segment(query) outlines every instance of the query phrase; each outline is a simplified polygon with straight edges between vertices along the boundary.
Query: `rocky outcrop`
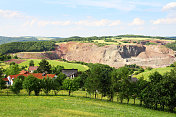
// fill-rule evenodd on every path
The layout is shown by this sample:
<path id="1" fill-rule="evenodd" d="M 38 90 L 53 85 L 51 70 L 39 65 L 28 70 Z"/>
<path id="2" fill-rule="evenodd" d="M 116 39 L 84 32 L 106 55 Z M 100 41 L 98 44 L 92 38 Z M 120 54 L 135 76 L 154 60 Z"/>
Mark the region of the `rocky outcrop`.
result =
<path id="1" fill-rule="evenodd" d="M 91 63 L 100 63 L 109 65 L 113 67 L 120 67 L 125 65 L 126 64 L 136 64 L 141 66 L 152 67 L 162 67 L 167 66 L 174 62 L 175 61 L 174 52 L 170 49 L 166 48 L 165 46 L 157 45 L 146 46 L 140 45 L 119 45 L 121 46 L 113 45 L 109 45 L 101 47 L 98 47 L 97 45 L 90 43 L 89 43 L 67 42 L 69 43 L 63 43 L 59 45 L 56 51 L 56 52 L 60 58 L 65 59 L 69 61 L 73 61 L 73 60 L 77 61 L 81 61 Z"/>

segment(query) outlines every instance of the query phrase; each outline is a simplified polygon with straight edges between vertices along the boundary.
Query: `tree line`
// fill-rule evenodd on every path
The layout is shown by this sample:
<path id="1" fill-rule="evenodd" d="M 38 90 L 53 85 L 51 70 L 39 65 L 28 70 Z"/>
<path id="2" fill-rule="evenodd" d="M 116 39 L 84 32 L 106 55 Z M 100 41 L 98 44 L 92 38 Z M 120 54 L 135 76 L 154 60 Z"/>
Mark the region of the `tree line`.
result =
<path id="1" fill-rule="evenodd" d="M 52 78 L 54 79 L 48 77 L 41 80 L 33 77 L 34 76 L 29 76 L 26 78 L 18 78 L 14 80 L 14 84 L 12 86 L 12 90 L 16 91 L 15 87 L 21 87 L 14 93 L 18 94 L 21 89 L 26 89 L 29 95 L 31 91 L 35 91 L 35 95 L 39 95 L 40 91 L 43 90 L 47 96 L 51 90 L 55 90 L 54 91 L 56 95 L 59 90 L 67 90 L 69 95 L 74 91 L 79 90 L 83 90 L 87 91 L 90 95 L 94 95 L 94 98 L 97 98 L 97 94 L 100 94 L 102 98 L 107 96 L 109 101 L 113 101 L 115 96 L 117 101 L 118 102 L 123 103 L 126 99 L 128 104 L 131 98 L 134 100 L 134 104 L 136 103 L 136 99 L 140 100 L 140 105 L 152 109 L 169 110 L 173 112 L 176 106 L 176 89 L 175 91 L 176 83 L 176 71 L 175 69 L 163 75 L 162 75 L 157 72 L 152 73 L 149 77 L 149 80 L 146 80 L 142 77 L 137 80 L 133 80 L 131 77 L 134 71 L 130 68 L 135 66 L 128 66 L 122 67 L 118 69 L 113 68 L 107 65 L 99 64 L 88 64 L 90 69 L 86 71 L 79 74 L 79 76 L 72 79 L 68 78 L 58 70 L 59 68 L 52 69 L 52 67 L 45 67 L 48 68 L 44 71 L 49 70 L 48 72 L 52 73 L 57 72 L 57 78 Z M 47 66 L 49 65 L 40 64 L 40 66 Z M 137 68 L 137 66 L 134 67 Z M 46 68 L 41 68 L 44 69 Z M 23 76 L 18 76 L 21 77 Z"/>
<path id="2" fill-rule="evenodd" d="M 167 47 L 175 51 L 176 51 L 176 42 L 172 43 L 169 43 L 165 45 Z"/>
<path id="3" fill-rule="evenodd" d="M 10 53 L 23 52 L 36 52 L 47 51 L 51 51 L 55 49 L 55 42 L 53 41 L 32 41 L 30 42 L 14 42 L 0 45 L 0 52 L 2 55 Z"/>

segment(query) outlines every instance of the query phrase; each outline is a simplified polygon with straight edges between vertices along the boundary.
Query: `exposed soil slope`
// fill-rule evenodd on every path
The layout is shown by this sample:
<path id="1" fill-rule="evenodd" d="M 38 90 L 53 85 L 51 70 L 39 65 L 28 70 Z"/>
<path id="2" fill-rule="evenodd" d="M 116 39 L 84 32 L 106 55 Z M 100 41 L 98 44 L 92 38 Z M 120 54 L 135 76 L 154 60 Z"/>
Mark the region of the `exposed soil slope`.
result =
<path id="1" fill-rule="evenodd" d="M 122 66 L 126 64 L 136 64 L 141 66 L 152 67 L 156 68 L 157 67 L 164 67 L 169 65 L 174 62 L 175 58 L 174 51 L 165 47 L 166 46 L 156 45 L 145 46 L 141 45 L 124 45 L 120 46 L 114 45 L 109 45 L 101 47 L 98 47 L 97 45 L 90 43 L 89 43 L 67 42 L 69 43 L 63 43 L 59 45 L 56 51 L 59 57 L 70 61 L 76 60 L 77 61 L 81 61 L 94 63 L 98 63 L 107 64 L 114 67 L 118 67 Z"/>
<path id="2" fill-rule="evenodd" d="M 160 45 L 148 45 L 150 46 L 142 45 L 123 45 L 119 46 L 115 45 L 107 45 L 102 47 L 98 47 L 98 46 L 92 43 L 67 42 L 69 43 L 62 43 L 56 46 L 56 50 L 52 52 L 34 53 L 35 52 L 29 53 L 18 53 L 17 56 L 21 58 L 30 58 L 43 59 L 41 58 L 50 59 L 59 59 L 57 58 L 65 59 L 69 61 L 81 61 L 89 63 L 100 63 L 109 65 L 113 67 L 117 67 L 117 68 L 125 65 L 126 64 L 136 64 L 141 66 L 157 68 L 158 67 L 163 67 L 167 66 L 171 64 L 175 61 L 175 54 L 173 50 L 169 49 L 164 46 Z"/>

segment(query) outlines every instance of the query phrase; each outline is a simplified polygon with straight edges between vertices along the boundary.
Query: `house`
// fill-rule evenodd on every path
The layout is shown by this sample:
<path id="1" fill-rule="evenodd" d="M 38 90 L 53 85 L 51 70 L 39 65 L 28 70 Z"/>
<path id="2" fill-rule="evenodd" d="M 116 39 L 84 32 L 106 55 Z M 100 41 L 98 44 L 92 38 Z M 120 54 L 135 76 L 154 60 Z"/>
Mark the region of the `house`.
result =
<path id="1" fill-rule="evenodd" d="M 29 66 L 28 72 L 29 70 L 30 73 L 34 73 L 34 71 L 38 69 L 38 66 Z"/>
<path id="2" fill-rule="evenodd" d="M 63 69 L 62 72 L 64 74 L 68 77 L 72 78 L 77 77 L 78 73 L 78 69 Z"/>
<path id="3" fill-rule="evenodd" d="M 51 78 L 55 78 L 58 77 L 54 74 L 50 74 L 40 73 L 28 73 L 24 74 L 20 74 L 14 75 L 10 75 L 6 78 L 3 78 L 3 79 L 6 83 L 6 85 L 12 85 L 13 84 L 13 80 L 17 78 L 17 77 L 21 75 L 26 77 L 30 75 L 32 75 L 37 78 L 40 79 L 46 78 L 47 76 Z"/>

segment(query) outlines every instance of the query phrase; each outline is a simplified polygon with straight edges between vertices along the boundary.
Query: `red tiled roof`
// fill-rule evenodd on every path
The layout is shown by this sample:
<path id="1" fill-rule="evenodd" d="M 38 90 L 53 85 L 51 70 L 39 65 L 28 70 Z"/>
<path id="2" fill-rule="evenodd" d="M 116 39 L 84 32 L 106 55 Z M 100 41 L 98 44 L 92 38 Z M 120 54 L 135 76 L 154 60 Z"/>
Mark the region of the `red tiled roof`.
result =
<path id="1" fill-rule="evenodd" d="M 2 80 L 6 81 L 10 81 L 6 78 L 2 78 Z"/>
<path id="2" fill-rule="evenodd" d="M 39 79 L 43 79 L 44 77 L 46 78 L 47 76 L 51 78 L 54 78 L 55 74 L 46 74 L 45 76 L 42 76 L 43 73 L 28 73 L 28 74 L 17 74 L 17 75 L 9 75 L 11 78 L 16 78 L 21 75 L 25 76 L 26 77 L 30 75 L 33 75 L 35 77 Z M 7 78 L 6 79 L 7 79 Z M 7 80 L 8 81 L 8 80 Z"/>
<path id="3" fill-rule="evenodd" d="M 29 66 L 29 71 L 37 70 L 38 68 L 38 66 Z"/>
<path id="4" fill-rule="evenodd" d="M 28 72 L 24 70 L 22 70 L 22 72 L 21 70 L 19 74 L 22 74 L 20 75 L 25 74 Z"/>

